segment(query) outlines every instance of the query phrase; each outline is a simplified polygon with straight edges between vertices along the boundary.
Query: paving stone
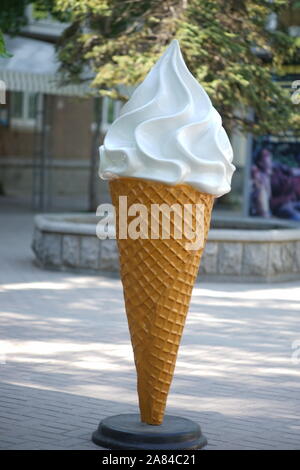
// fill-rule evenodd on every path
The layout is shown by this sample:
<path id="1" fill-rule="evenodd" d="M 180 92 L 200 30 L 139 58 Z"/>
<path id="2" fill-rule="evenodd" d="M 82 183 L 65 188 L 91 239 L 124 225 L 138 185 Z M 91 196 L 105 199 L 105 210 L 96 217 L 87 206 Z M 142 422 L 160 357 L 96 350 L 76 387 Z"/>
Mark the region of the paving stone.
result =
<path id="1" fill-rule="evenodd" d="M 217 263 L 218 245 L 217 243 L 208 241 L 206 244 L 205 249 L 202 256 L 200 267 L 200 273 L 210 274 L 214 274 L 217 273 Z"/>
<path id="2" fill-rule="evenodd" d="M 33 257 L 30 246 L 33 226 L 31 214 L 1 214 L 0 273 L 0 302 L 1 330 L 0 345 L 6 360 L 0 366 L 0 449 L 45 449 L 102 450 L 91 442 L 90 437 L 101 419 L 113 414 L 137 411 L 136 380 L 120 280 L 102 276 L 74 274 L 42 270 L 32 263 Z M 293 347 L 300 338 L 300 282 L 268 284 L 216 284 L 204 283 L 200 281 L 195 287 L 178 358 L 175 375 L 168 401 L 167 413 L 188 417 L 199 423 L 209 442 L 207 449 L 299 449 L 300 364 L 292 360 Z M 263 263 L 263 253 L 242 253 L 241 245 L 235 247 L 223 246 L 222 255 L 225 270 L 238 270 L 242 254 L 247 257 L 251 270 L 257 270 L 259 259 Z M 298 254 L 295 245 L 285 253 L 275 244 L 271 269 L 276 273 L 276 257 L 286 256 L 286 268 L 292 260 L 295 264 Z M 105 261 L 105 249 L 116 254 L 112 270 L 118 269 L 117 251 L 114 240 L 101 241 L 101 259 Z M 215 251 L 211 246 L 207 264 L 207 269 L 214 269 Z M 48 250 L 48 256 L 58 254 L 59 240 L 57 246 Z M 87 259 L 92 259 L 94 247 L 89 247 Z"/>
<path id="3" fill-rule="evenodd" d="M 269 244 L 265 243 L 254 243 L 250 244 L 244 244 L 243 249 L 243 257 L 244 257 L 242 265 L 243 267 L 243 274 L 252 275 L 256 275 L 267 276 L 268 267 Z"/>
<path id="4" fill-rule="evenodd" d="M 61 243 L 62 237 L 60 234 L 48 233 L 43 236 L 43 242 L 41 250 L 41 259 L 43 264 L 50 266 L 59 266 L 61 263 Z"/>
<path id="5" fill-rule="evenodd" d="M 294 270 L 295 272 L 299 272 L 300 270 L 300 241 L 296 241 L 298 242 L 295 242 L 295 249 L 294 254 L 295 252 L 294 266 Z"/>
<path id="6" fill-rule="evenodd" d="M 101 243 L 100 268 L 104 270 L 114 272 L 119 270 L 119 258 L 116 240 L 111 239 L 101 240 Z"/>
<path id="7" fill-rule="evenodd" d="M 99 249 L 100 241 L 95 237 L 90 236 L 86 236 L 81 238 L 80 243 L 81 241 L 80 260 L 80 266 L 83 268 L 88 268 L 97 269 L 98 263 L 99 251 L 100 247 Z"/>
<path id="8" fill-rule="evenodd" d="M 297 256 L 294 250 L 295 244 L 293 243 L 272 243 L 270 247 L 269 264 L 269 274 L 272 275 L 280 274 L 286 272 L 294 271 L 294 267 L 295 259 L 297 262 Z"/>
<path id="9" fill-rule="evenodd" d="M 218 256 L 218 260 L 219 272 L 221 274 L 236 275 L 241 273 L 242 251 L 242 243 L 228 243 L 224 242 L 219 244 Z"/>
<path id="10" fill-rule="evenodd" d="M 79 265 L 80 245 L 80 241 L 78 237 L 74 235 L 64 235 L 63 238 L 62 256 L 63 260 L 63 264 L 67 267 L 76 267 Z"/>

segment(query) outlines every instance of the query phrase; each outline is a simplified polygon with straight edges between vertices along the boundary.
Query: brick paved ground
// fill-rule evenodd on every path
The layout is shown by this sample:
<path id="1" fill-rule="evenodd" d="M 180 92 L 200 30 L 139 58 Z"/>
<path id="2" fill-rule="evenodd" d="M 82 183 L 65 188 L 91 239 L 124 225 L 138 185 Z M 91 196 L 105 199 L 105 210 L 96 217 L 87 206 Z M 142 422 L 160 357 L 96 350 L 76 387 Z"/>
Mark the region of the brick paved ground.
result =
<path id="1" fill-rule="evenodd" d="M 98 449 L 89 438 L 101 418 L 111 414 L 136 411 L 135 376 L 133 361 L 123 309 L 121 285 L 119 280 L 93 276 L 86 276 L 44 271 L 35 266 L 30 248 L 33 215 L 2 211 L 0 222 L 1 231 L 0 256 L 0 310 L 1 314 L 0 361 L 0 449 Z M 168 404 L 168 412 L 192 418 L 200 424 L 209 441 L 208 449 L 300 449 L 300 354 L 294 349 L 295 362 L 292 358 L 292 344 L 300 350 L 300 282 L 270 285 L 199 284 L 195 289 Z"/>

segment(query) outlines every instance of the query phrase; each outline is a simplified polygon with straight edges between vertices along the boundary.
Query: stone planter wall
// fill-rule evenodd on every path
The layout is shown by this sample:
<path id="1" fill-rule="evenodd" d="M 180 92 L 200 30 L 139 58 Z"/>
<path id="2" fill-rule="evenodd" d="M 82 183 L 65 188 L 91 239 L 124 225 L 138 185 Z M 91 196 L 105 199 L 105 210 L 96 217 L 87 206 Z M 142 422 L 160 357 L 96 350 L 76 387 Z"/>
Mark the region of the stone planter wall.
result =
<path id="1" fill-rule="evenodd" d="M 57 227 L 50 215 L 48 220 L 44 216 L 37 216 L 35 220 L 35 228 L 32 247 L 38 262 L 42 267 L 69 271 L 88 272 L 93 273 L 101 271 L 118 273 L 119 269 L 119 263 L 117 245 L 114 239 L 100 240 L 96 237 L 95 230 L 95 226 L 91 224 L 76 224 L 76 228 L 70 223 L 59 222 Z"/>
<path id="2" fill-rule="evenodd" d="M 300 241 L 270 242 L 240 242 L 218 241 L 208 241 L 203 256 L 199 273 L 204 278 L 211 278 L 214 280 L 236 281 L 240 282 L 245 281 L 278 281 L 285 280 L 300 279 Z"/>
<path id="3" fill-rule="evenodd" d="M 267 230 L 211 229 L 202 259 L 199 274 L 202 280 L 243 282 L 278 281 L 296 279 L 300 279 L 300 229 L 294 228 L 284 228 L 273 230 Z M 95 223 L 82 223 L 72 221 L 70 215 L 63 215 L 41 215 L 35 217 L 35 229 L 32 247 L 39 263 L 44 268 L 93 273 L 118 273 L 119 265 L 116 241 L 109 239 L 100 241 L 95 234 Z M 83 221 L 85 216 L 81 216 Z"/>

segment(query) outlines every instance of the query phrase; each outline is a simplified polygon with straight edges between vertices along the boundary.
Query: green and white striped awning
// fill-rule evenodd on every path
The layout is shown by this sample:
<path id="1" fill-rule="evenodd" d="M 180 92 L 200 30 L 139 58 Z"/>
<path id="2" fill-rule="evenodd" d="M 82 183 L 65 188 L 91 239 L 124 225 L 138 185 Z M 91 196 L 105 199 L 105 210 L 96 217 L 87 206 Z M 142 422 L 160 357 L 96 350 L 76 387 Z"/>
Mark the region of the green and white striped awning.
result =
<path id="1" fill-rule="evenodd" d="M 12 91 L 24 91 L 28 92 L 58 95 L 83 96 L 91 93 L 91 89 L 85 85 L 75 85 L 59 86 L 59 75 L 55 74 L 37 74 L 26 72 L 2 69 L 0 65 L 0 80 L 5 81 L 6 89 Z"/>
<path id="2" fill-rule="evenodd" d="M 55 47 L 51 44 L 46 42 L 18 36 L 13 38 L 5 37 L 7 50 L 12 54 L 12 58 L 4 59 L 0 58 L 0 78 L 5 84 L 7 90 L 59 95 L 82 96 L 89 94 L 92 90 L 85 84 L 60 86 L 60 77 L 58 72 L 59 64 L 56 58 Z"/>

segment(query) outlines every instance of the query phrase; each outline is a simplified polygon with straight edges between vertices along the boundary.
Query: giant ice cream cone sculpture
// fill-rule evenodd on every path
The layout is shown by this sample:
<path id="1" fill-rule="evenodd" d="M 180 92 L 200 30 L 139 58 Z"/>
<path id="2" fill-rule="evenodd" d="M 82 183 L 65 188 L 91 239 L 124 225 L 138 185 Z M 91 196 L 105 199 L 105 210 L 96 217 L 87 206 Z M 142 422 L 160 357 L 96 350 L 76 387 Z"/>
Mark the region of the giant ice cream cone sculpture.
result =
<path id="1" fill-rule="evenodd" d="M 177 40 L 173 42 L 123 108 L 120 116 L 109 129 L 100 152 L 100 173 L 102 177 L 110 179 L 110 189 L 113 203 L 116 209 L 116 229 L 126 310 L 137 372 L 137 383 L 141 420 L 147 424 L 158 425 L 162 423 L 168 394 L 172 380 L 178 351 L 192 292 L 209 227 L 214 198 L 228 192 L 233 171 L 231 147 L 218 113 L 213 107 L 206 93 L 189 72 L 185 64 Z M 150 215 L 153 205 L 176 207 L 183 215 L 185 206 L 191 208 L 190 232 L 203 231 L 203 243 L 197 249 L 192 249 L 185 231 L 180 238 L 176 234 L 179 222 L 175 215 L 171 216 L 169 238 L 163 235 L 163 219 L 158 216 L 150 219 L 159 229 L 158 234 L 152 237 L 151 229 L 139 237 L 124 236 L 119 206 L 120 196 L 127 197 L 127 208 L 140 203 Z M 196 207 L 202 207 L 201 228 L 198 224 Z"/>
<path id="2" fill-rule="evenodd" d="M 122 239 L 118 238 L 121 270 L 126 309 L 137 373 L 139 402 L 142 421 L 151 424 L 160 424 L 163 419 L 169 388 L 172 380 L 178 350 L 188 309 L 193 286 L 197 275 L 202 248 L 196 251 L 185 248 L 188 241 L 185 237 L 176 240 L 171 229 L 169 239 Z M 163 204 L 166 200 L 171 205 L 204 204 L 204 229 L 206 238 L 209 226 L 213 198 L 210 194 L 201 193 L 187 185 L 169 186 L 160 183 L 122 178 L 110 183 L 113 203 L 117 209 L 117 221 L 119 220 L 118 199 L 120 195 L 127 196 L 129 206 L 133 204 L 143 204 L 150 211 L 152 204 Z"/>

